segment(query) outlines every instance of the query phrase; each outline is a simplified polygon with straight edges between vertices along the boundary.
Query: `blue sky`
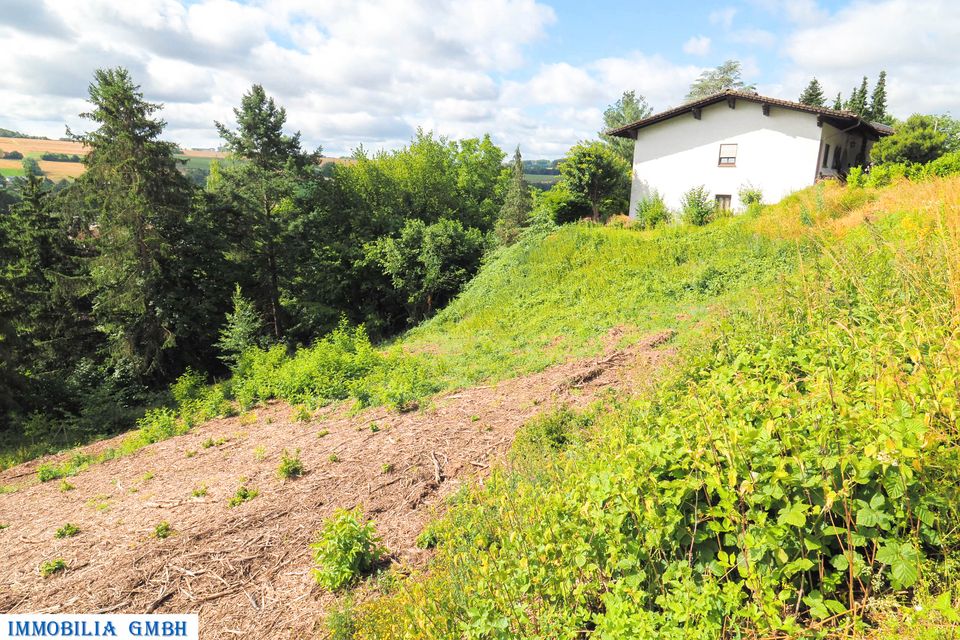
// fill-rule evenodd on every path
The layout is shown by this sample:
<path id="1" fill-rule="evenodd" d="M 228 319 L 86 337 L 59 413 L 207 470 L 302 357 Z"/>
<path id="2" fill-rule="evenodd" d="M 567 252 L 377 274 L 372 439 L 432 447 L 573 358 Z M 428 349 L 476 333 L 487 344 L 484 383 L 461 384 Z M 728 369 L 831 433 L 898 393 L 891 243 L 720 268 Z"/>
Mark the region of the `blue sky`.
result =
<path id="1" fill-rule="evenodd" d="M 228 121 L 243 92 L 254 82 L 262 83 L 288 110 L 289 122 L 312 145 L 322 145 L 328 155 L 348 155 L 359 143 L 370 149 L 399 147 L 421 126 L 454 138 L 489 134 L 505 149 L 519 144 L 527 158 L 558 157 L 574 142 L 596 135 L 604 108 L 629 88 L 645 96 L 656 111 L 681 103 L 689 83 L 702 71 L 732 57 L 742 61 L 745 80 L 756 83 L 761 94 L 794 100 L 811 76 L 818 76 L 830 96 L 841 90 L 845 96 L 864 74 L 873 80 L 881 69 L 887 70 L 891 111 L 902 117 L 914 112 L 960 113 L 960 85 L 957 81 L 960 4 L 952 0 L 732 0 L 728 2 L 577 2 L 570 0 L 219 0 L 4 0 L 0 21 L 0 44 L 7 53 L 4 83 L 0 83 L 0 126 L 60 137 L 66 124 L 82 131 L 85 90 L 95 67 L 128 66 L 149 99 L 164 103 L 168 137 L 186 146 L 207 147 L 218 145 L 213 120 Z"/>

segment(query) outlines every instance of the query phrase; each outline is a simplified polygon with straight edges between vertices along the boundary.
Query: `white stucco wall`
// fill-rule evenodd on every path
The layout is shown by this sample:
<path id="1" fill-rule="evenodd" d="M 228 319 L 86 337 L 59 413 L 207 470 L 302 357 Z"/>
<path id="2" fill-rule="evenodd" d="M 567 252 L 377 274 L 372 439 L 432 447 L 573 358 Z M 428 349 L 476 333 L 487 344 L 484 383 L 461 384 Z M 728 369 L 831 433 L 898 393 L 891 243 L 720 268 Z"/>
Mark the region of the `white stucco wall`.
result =
<path id="1" fill-rule="evenodd" d="M 704 185 L 713 197 L 718 194 L 731 195 L 734 210 L 743 208 L 738 196 L 740 187 L 748 183 L 762 191 L 765 202 L 771 203 L 794 191 L 812 184 L 816 178 L 821 148 L 821 132 L 816 115 L 772 106 L 769 116 L 763 116 L 761 104 L 738 100 L 735 109 L 730 109 L 725 101 L 702 108 L 700 121 L 688 113 L 639 129 L 634 151 L 630 214 L 635 216 L 637 203 L 656 190 L 671 209 L 679 210 L 682 195 L 694 186 Z M 718 167 L 720 143 L 738 145 L 736 167 Z"/>

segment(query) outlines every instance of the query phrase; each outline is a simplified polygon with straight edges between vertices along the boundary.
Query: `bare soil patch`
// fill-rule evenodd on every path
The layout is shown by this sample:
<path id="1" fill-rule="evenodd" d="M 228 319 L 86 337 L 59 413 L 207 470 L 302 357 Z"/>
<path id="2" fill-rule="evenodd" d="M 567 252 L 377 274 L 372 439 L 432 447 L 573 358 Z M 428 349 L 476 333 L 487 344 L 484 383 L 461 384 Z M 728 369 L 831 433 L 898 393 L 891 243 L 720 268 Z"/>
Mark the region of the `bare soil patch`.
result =
<path id="1" fill-rule="evenodd" d="M 18 492 L 0 495 L 0 548 L 0 613 L 199 612 L 204 638 L 288 638 L 316 633 L 332 597 L 314 584 L 308 543 L 334 508 L 362 505 L 396 559 L 419 565 L 425 557 L 413 542 L 444 498 L 464 482 L 484 473 L 508 449 L 518 428 L 540 412 L 562 405 L 584 407 L 607 389 L 630 393 L 648 384 L 662 363 L 675 352 L 668 344 L 672 331 L 647 337 L 628 349 L 611 349 L 596 358 L 565 363 L 535 374 L 439 396 L 417 411 L 403 414 L 378 408 L 352 415 L 343 407 L 327 408 L 308 422 L 295 421 L 296 411 L 282 403 L 272 403 L 249 414 L 208 422 L 185 435 L 152 445 L 128 457 L 105 462 L 68 479 L 75 489 L 62 492 L 56 481 L 38 485 L 32 473 L 41 460 L 0 472 L 0 484 L 21 484 Z M 275 473 L 282 451 L 299 451 L 308 473 L 300 479 L 281 481 Z M 57 558 L 67 560 L 68 571 L 43 579 L 37 574 L 40 563 Z M 226 503 L 241 483 L 260 492 L 256 498 L 232 509 Z M 69 521 L 81 529 L 76 537 L 55 539 L 54 532 Z M 161 541 L 150 535 L 161 521 L 169 522 L 175 534 Z M 109 440 L 90 447 L 99 450 L 111 444 Z M 206 495 L 193 496 L 194 490 L 203 488 Z"/>

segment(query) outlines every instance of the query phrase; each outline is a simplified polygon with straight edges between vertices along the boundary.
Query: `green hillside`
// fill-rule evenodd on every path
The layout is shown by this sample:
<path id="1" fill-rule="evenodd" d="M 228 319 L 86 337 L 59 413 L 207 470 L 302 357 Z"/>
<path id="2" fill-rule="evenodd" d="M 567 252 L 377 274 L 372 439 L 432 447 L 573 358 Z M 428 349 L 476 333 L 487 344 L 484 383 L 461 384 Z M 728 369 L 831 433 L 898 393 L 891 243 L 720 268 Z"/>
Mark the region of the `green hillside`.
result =
<path id="1" fill-rule="evenodd" d="M 411 575 L 358 608 L 330 618 L 335 628 L 349 618 L 357 637 L 576 638 L 672 637 L 699 638 L 834 634 L 947 638 L 956 617 L 952 589 L 959 579 L 957 411 L 960 223 L 957 179 L 868 191 L 818 187 L 793 197 L 761 216 L 713 225 L 704 231 L 674 230 L 643 236 L 610 229 L 571 228 L 499 256 L 448 311 L 409 336 L 408 345 L 433 344 L 449 363 L 468 353 L 483 363 L 513 358 L 533 367 L 552 359 L 520 346 L 525 338 L 545 346 L 557 335 L 568 335 L 571 351 L 584 350 L 613 323 L 631 321 L 643 329 L 666 325 L 681 308 L 695 317 L 715 302 L 701 336 L 686 343 L 681 364 L 650 396 L 612 401 L 583 416 L 564 412 L 536 421 L 517 440 L 511 462 L 481 485 L 458 494 L 447 515 L 421 537 L 438 551 L 428 571 Z M 471 363 L 460 370 L 494 374 L 496 366 Z"/>

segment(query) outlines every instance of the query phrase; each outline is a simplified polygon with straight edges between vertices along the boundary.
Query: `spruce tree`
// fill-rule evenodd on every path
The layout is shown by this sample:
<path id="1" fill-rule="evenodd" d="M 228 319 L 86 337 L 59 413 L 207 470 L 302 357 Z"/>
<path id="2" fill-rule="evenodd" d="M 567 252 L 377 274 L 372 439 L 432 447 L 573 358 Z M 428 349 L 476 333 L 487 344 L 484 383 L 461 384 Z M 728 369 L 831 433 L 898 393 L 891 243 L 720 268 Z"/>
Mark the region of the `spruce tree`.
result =
<path id="1" fill-rule="evenodd" d="M 844 106 L 841 92 L 838 92 L 833 104 L 832 107 L 835 110 L 843 110 Z"/>
<path id="2" fill-rule="evenodd" d="M 228 201 L 237 215 L 232 229 L 237 248 L 235 258 L 253 273 L 249 274 L 254 283 L 254 292 L 261 300 L 274 337 L 279 338 L 284 335 L 285 323 L 281 300 L 285 259 L 294 259 L 295 246 L 302 235 L 295 228 L 298 212 L 291 196 L 307 165 L 320 153 L 306 154 L 301 148 L 299 131 L 293 135 L 285 135 L 286 111 L 268 96 L 261 85 L 255 84 L 242 98 L 240 107 L 233 109 L 237 124 L 235 132 L 217 121 L 216 126 L 229 151 L 246 162 L 237 163 L 223 170 L 218 193 Z"/>
<path id="3" fill-rule="evenodd" d="M 519 147 L 517 147 L 515 154 L 509 183 L 502 208 L 495 228 L 495 232 L 501 244 L 506 245 L 514 244 L 519 236 L 523 228 L 529 224 L 530 214 L 532 203 L 529 187 L 524 177 L 523 163 Z"/>
<path id="4" fill-rule="evenodd" d="M 825 97 L 821 86 L 819 82 L 816 78 L 813 78 L 801 94 L 799 98 L 800 103 L 812 106 L 821 107 L 825 105 Z"/>
<path id="5" fill-rule="evenodd" d="M 178 336 L 172 311 L 179 296 L 178 283 L 167 277 L 166 264 L 183 256 L 172 231 L 181 225 L 191 205 L 191 184 L 178 169 L 177 145 L 159 139 L 166 123 L 155 115 L 162 105 L 147 102 L 125 68 L 98 69 L 88 91 L 93 110 L 80 116 L 98 127 L 85 135 L 72 136 L 91 150 L 84 158 L 86 172 L 76 181 L 90 216 L 91 229 L 86 235 L 96 254 L 89 267 L 94 287 L 94 314 L 113 351 L 116 363 L 122 360 L 138 377 L 162 372 L 162 352 L 175 345 Z"/>
<path id="6" fill-rule="evenodd" d="M 886 71 L 881 71 L 878 77 L 877 82 L 872 93 L 869 106 L 864 116 L 869 120 L 877 122 L 886 122 L 889 118 L 887 113 L 886 94 L 885 86 L 886 82 Z"/>
<path id="7" fill-rule="evenodd" d="M 851 96 L 846 105 L 846 109 L 863 117 L 867 110 L 868 92 L 868 79 L 864 75 L 861 85 L 853 89 Z"/>

